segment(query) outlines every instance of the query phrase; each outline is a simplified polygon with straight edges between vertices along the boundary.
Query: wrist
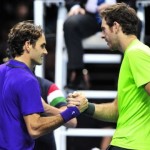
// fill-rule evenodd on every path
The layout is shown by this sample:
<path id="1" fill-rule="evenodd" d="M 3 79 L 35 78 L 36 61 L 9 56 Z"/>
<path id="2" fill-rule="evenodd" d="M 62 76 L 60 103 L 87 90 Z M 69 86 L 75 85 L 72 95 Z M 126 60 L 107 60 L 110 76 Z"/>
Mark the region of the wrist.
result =
<path id="1" fill-rule="evenodd" d="M 84 115 L 85 114 L 89 116 L 93 116 L 95 111 L 95 105 L 92 103 L 88 103 L 88 108 L 84 111 Z"/>
<path id="2" fill-rule="evenodd" d="M 65 123 L 74 118 L 80 115 L 80 112 L 77 107 L 73 106 L 71 107 L 69 107 L 64 111 L 60 113 Z"/>

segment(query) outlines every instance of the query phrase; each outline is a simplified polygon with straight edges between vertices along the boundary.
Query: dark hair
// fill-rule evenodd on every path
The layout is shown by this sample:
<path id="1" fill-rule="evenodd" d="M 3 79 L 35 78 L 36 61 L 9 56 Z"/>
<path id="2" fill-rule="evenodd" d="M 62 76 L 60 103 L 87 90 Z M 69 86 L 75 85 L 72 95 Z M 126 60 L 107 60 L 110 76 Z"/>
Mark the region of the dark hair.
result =
<path id="1" fill-rule="evenodd" d="M 109 27 L 112 27 L 114 22 L 118 22 L 121 25 L 123 33 L 128 34 L 126 35 L 134 34 L 132 35 L 137 35 L 139 19 L 138 18 L 135 10 L 128 5 L 124 3 L 119 3 L 115 4 L 107 8 L 100 14 L 102 18 L 104 18 Z"/>
<path id="2" fill-rule="evenodd" d="M 23 52 L 23 47 L 26 41 L 30 41 L 30 45 L 31 43 L 34 47 L 36 43 L 36 42 L 41 35 L 42 35 L 43 31 L 41 27 L 42 26 L 38 26 L 34 24 L 32 20 L 26 20 L 28 21 L 23 21 L 18 23 L 14 26 L 13 27 L 10 31 L 10 33 L 8 35 L 8 46 L 9 52 L 12 58 L 13 57 L 22 55 L 24 51 Z"/>

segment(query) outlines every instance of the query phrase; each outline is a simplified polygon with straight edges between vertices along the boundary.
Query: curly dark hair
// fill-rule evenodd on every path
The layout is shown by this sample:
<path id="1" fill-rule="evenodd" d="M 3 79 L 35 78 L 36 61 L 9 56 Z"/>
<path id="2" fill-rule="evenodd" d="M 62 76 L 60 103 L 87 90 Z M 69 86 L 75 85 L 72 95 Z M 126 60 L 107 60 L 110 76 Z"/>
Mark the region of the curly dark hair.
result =
<path id="1" fill-rule="evenodd" d="M 117 22 L 121 25 L 123 33 L 127 34 L 128 35 L 137 35 L 139 19 L 137 16 L 136 11 L 128 5 L 124 3 L 118 3 L 116 4 L 115 4 L 107 8 L 102 12 L 100 13 L 101 17 L 105 19 L 108 26 L 111 27 L 112 27 L 114 22 L 116 21 Z"/>
<path id="2" fill-rule="evenodd" d="M 24 50 L 23 52 L 23 45 L 24 45 L 26 41 L 30 41 L 30 44 L 34 45 L 32 46 L 34 47 L 36 43 L 36 42 L 41 35 L 42 35 L 43 31 L 41 27 L 42 26 L 38 26 L 34 24 L 32 20 L 25 20 L 27 21 L 23 21 L 18 23 L 14 26 L 13 26 L 8 35 L 8 46 L 9 52 L 12 58 L 16 57 L 14 56 L 19 56 L 23 54 Z"/>

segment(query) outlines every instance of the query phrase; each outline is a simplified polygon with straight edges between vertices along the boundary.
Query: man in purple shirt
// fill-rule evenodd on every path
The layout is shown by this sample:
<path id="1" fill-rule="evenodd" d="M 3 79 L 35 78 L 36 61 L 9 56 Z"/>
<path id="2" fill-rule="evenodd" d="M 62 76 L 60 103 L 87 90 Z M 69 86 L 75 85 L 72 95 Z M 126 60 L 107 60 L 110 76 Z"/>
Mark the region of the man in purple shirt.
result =
<path id="1" fill-rule="evenodd" d="M 34 25 L 32 21 L 24 21 L 15 25 L 10 31 L 8 38 L 8 45 L 10 53 L 12 59 L 6 63 L 0 66 L 0 118 L 1 122 L 0 127 L 0 149 L 15 150 L 33 150 L 35 141 L 33 140 L 39 137 L 52 131 L 67 122 L 71 119 L 78 116 L 82 112 L 87 108 L 87 100 L 84 101 L 84 106 L 80 107 L 80 103 L 75 101 L 76 108 L 75 106 L 69 107 L 64 111 L 52 116 L 46 117 L 40 115 L 48 109 L 47 104 L 43 101 L 41 97 L 39 84 L 32 71 L 35 66 L 42 64 L 43 57 L 47 54 L 45 36 L 40 26 Z"/>

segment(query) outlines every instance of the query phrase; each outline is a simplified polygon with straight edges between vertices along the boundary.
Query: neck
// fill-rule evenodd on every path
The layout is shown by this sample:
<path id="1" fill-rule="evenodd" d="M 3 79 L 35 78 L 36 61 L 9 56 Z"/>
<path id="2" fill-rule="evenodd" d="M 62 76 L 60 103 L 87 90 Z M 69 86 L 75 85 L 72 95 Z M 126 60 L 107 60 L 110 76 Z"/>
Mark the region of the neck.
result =
<path id="1" fill-rule="evenodd" d="M 127 48 L 133 40 L 137 39 L 138 38 L 134 35 L 127 35 L 122 38 L 120 40 L 121 46 L 120 44 L 122 52 L 124 53 Z"/>
<path id="2" fill-rule="evenodd" d="M 22 62 L 28 66 L 31 70 L 33 70 L 33 66 L 34 67 L 28 59 L 23 55 L 19 56 L 17 56 L 13 59 L 21 62 Z"/>

